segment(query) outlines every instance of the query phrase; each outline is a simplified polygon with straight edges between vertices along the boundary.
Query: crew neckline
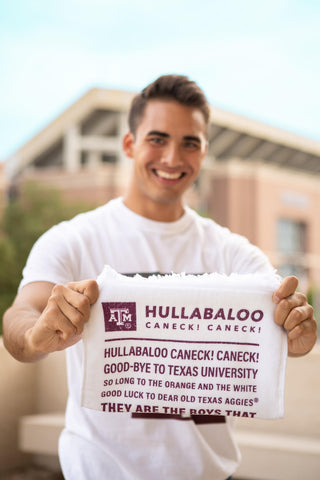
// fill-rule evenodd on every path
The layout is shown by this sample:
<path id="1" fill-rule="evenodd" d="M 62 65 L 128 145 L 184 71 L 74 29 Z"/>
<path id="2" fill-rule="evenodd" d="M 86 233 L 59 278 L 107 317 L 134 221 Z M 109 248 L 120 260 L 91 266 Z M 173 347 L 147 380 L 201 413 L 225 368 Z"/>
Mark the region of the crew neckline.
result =
<path id="1" fill-rule="evenodd" d="M 192 210 L 188 207 L 184 205 L 185 210 L 182 216 L 178 220 L 169 222 L 163 222 L 149 219 L 135 212 L 128 207 L 124 204 L 123 197 L 120 197 L 114 200 L 114 202 L 122 211 L 121 215 L 121 219 L 127 221 L 131 225 L 139 227 L 140 229 L 147 230 L 155 232 L 164 233 L 176 233 L 180 232 L 184 230 L 189 226 L 192 221 Z"/>

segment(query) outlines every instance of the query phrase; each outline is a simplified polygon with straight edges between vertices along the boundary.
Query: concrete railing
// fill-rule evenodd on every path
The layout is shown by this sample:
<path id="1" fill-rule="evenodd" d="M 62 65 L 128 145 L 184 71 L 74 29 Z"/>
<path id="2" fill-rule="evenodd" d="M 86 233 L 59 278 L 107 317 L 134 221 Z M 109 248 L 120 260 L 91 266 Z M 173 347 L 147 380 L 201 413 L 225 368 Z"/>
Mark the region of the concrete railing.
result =
<path id="1" fill-rule="evenodd" d="M 66 375 L 64 353 L 53 354 L 41 362 L 29 364 L 20 363 L 11 357 L 4 347 L 0 336 L 0 478 L 2 472 L 30 463 L 31 459 L 25 453 L 29 451 L 20 447 L 20 421 L 26 416 L 47 412 L 64 411 L 67 396 Z"/>
<path id="2" fill-rule="evenodd" d="M 26 461 L 25 457 L 18 448 L 18 424 L 21 417 L 35 411 L 36 395 L 35 389 L 36 377 L 36 372 L 35 365 L 29 364 L 21 364 L 17 362 L 8 354 L 3 345 L 2 339 L 0 336 L 0 472 L 10 468 L 22 465 Z"/>
<path id="3" fill-rule="evenodd" d="M 242 457 L 241 463 L 234 477 L 249 480 L 315 480 L 319 479 L 320 465 L 320 439 L 315 439 L 307 437 L 290 435 L 283 435 L 275 433 L 255 432 L 239 429 L 235 433 L 235 437 L 241 451 Z"/>

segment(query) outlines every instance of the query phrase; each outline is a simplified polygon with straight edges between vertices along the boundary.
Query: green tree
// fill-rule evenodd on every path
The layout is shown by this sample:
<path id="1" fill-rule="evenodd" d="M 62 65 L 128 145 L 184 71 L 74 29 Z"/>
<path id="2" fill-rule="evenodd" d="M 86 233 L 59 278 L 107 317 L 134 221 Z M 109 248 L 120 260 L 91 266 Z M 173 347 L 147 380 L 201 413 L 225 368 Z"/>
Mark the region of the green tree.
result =
<path id="1" fill-rule="evenodd" d="M 58 191 L 52 188 L 45 188 L 36 183 L 27 183 L 18 197 L 10 202 L 5 209 L 0 226 L 0 260 L 1 264 L 0 275 L 0 336 L 2 332 L 2 317 L 4 312 L 10 305 L 15 297 L 20 280 L 22 271 L 29 253 L 36 240 L 47 230 L 52 226 L 64 220 L 68 220 L 78 213 L 91 209 L 94 206 L 78 202 L 66 202 Z"/>
<path id="2" fill-rule="evenodd" d="M 314 310 L 314 315 L 317 322 L 319 335 L 320 335 L 320 292 L 316 285 L 312 283 L 309 287 L 307 294 L 308 303 L 313 306 Z"/>

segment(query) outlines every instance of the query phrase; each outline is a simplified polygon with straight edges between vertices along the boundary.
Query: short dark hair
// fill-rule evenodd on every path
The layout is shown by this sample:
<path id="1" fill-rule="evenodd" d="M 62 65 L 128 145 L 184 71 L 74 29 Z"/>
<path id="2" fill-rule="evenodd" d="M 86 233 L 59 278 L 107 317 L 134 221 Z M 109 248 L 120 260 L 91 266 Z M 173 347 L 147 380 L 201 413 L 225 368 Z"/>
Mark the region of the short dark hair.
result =
<path id="1" fill-rule="evenodd" d="M 146 106 L 149 101 L 157 99 L 172 100 L 177 102 L 183 105 L 198 108 L 203 114 L 207 126 L 208 128 L 210 117 L 210 107 L 208 102 L 204 93 L 198 85 L 187 77 L 182 75 L 171 74 L 161 76 L 147 86 L 137 95 L 133 98 L 130 109 L 128 119 L 130 132 L 134 135 L 143 117 Z"/>

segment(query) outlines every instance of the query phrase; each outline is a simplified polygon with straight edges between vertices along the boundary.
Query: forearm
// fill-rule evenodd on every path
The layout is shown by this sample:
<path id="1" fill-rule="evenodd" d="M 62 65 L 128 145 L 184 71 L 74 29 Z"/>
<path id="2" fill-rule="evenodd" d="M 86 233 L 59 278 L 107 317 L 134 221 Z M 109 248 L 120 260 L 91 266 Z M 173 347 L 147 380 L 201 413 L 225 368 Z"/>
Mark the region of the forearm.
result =
<path id="1" fill-rule="evenodd" d="M 3 319 L 3 338 L 5 347 L 12 356 L 19 361 L 24 362 L 32 362 L 40 360 L 46 356 L 46 354 L 33 348 L 32 343 L 30 340 L 30 334 L 34 326 L 40 315 L 40 312 L 30 306 L 18 306 L 14 305 L 5 312 Z"/>

